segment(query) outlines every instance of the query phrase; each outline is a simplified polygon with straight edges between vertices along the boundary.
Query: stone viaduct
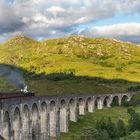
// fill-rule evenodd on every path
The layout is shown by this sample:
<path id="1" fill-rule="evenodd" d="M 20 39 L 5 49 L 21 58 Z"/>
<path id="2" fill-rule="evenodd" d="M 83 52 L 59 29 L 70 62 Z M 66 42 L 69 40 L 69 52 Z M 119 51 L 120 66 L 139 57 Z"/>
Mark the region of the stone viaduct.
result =
<path id="1" fill-rule="evenodd" d="M 124 100 L 130 101 L 132 96 L 136 93 L 119 93 L 115 94 L 110 94 L 88 95 L 81 95 L 59 96 L 41 96 L 23 97 L 16 99 L 0 100 L 0 136 L 2 136 L 5 140 L 48 140 L 52 137 L 59 137 L 61 132 L 68 132 L 69 128 L 69 121 L 73 121 L 74 122 L 78 121 L 78 115 L 85 115 L 87 111 L 88 112 L 93 112 L 97 109 L 101 109 L 105 107 L 111 107 L 111 105 L 116 98 L 119 106 L 120 105 L 121 105 L 122 100 L 126 99 Z"/>

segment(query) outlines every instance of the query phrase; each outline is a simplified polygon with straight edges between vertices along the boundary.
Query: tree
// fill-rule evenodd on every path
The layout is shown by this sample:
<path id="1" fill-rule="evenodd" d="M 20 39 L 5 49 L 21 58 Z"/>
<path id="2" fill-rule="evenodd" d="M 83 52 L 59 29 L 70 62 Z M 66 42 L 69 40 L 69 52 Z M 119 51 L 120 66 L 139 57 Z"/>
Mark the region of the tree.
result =
<path id="1" fill-rule="evenodd" d="M 86 140 L 111 140 L 109 137 L 108 132 L 105 130 L 98 129 L 98 130 L 92 127 L 93 128 L 88 128 L 84 129 L 82 134 L 84 134 L 82 135 L 86 137 L 84 137 L 85 139 Z"/>
<path id="2" fill-rule="evenodd" d="M 93 139 L 96 140 L 111 140 L 109 136 L 107 131 L 105 130 L 98 130 L 96 134 L 95 132 L 94 135 Z"/>
<path id="3" fill-rule="evenodd" d="M 114 125 L 116 124 L 112 122 L 111 118 L 107 118 L 109 119 L 107 120 L 103 118 L 101 120 L 96 122 L 96 129 L 99 131 L 106 131 L 107 132 L 109 137 L 111 140 L 114 139 L 118 139 L 119 137 L 116 125 Z"/>
<path id="4" fill-rule="evenodd" d="M 135 110 L 134 110 L 131 108 L 130 108 L 126 111 L 130 114 L 129 125 L 129 130 L 132 132 L 136 130 L 140 130 L 140 114 L 136 113 Z"/>
<path id="5" fill-rule="evenodd" d="M 119 138 L 117 128 L 115 124 L 115 122 L 114 124 L 109 116 L 107 123 L 107 131 L 109 135 L 110 138 L 113 139 L 118 139 Z"/>
<path id="6" fill-rule="evenodd" d="M 106 130 L 107 128 L 107 123 L 105 118 L 104 117 L 102 118 L 96 122 L 95 128 L 98 129 L 102 130 Z"/>
<path id="7" fill-rule="evenodd" d="M 135 94 L 132 98 L 130 102 L 130 105 L 135 106 L 140 105 L 140 92 L 137 92 L 137 94 Z"/>
<path id="8" fill-rule="evenodd" d="M 127 135 L 127 129 L 123 121 L 119 119 L 117 123 L 117 128 L 119 137 L 123 137 Z"/>
<path id="9" fill-rule="evenodd" d="M 119 140 L 139 140 L 140 138 L 140 131 L 136 131 L 132 133 L 131 134 L 124 137 Z"/>

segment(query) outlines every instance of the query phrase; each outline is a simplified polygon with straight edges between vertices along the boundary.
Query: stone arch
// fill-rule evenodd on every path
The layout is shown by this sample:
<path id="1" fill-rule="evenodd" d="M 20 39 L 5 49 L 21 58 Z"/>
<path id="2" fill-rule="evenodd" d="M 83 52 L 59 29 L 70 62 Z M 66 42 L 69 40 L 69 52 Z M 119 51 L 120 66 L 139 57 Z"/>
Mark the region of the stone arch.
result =
<path id="1" fill-rule="evenodd" d="M 47 110 L 47 105 L 45 101 L 41 103 L 41 110 L 40 114 L 41 126 L 41 140 L 44 140 L 48 138 L 48 122 L 49 116 Z"/>
<path id="2" fill-rule="evenodd" d="M 73 98 L 71 98 L 71 100 L 70 98 L 68 102 L 69 114 L 69 118 L 71 121 L 71 116 L 72 112 L 75 107 L 75 102 Z"/>
<path id="3" fill-rule="evenodd" d="M 32 106 L 32 111 L 31 109 L 32 115 L 32 139 L 39 140 L 40 140 L 40 125 L 39 112 L 38 107 L 36 103 L 35 102 Z"/>
<path id="4" fill-rule="evenodd" d="M 101 98 L 97 97 L 96 96 L 95 103 L 95 109 L 98 109 L 98 100 Z"/>
<path id="5" fill-rule="evenodd" d="M 18 140 L 21 139 L 21 124 L 22 126 L 21 120 L 21 116 L 20 111 L 18 107 L 16 107 L 14 111 L 13 122 L 13 128 L 14 136 L 14 140 Z"/>
<path id="6" fill-rule="evenodd" d="M 23 127 L 22 132 L 23 130 L 23 136 L 25 140 L 30 140 L 32 136 L 30 136 L 30 120 L 29 109 L 28 105 L 24 105 L 23 110 L 23 112 L 22 117 L 23 115 L 22 119 L 23 117 L 22 121 Z"/>
<path id="7" fill-rule="evenodd" d="M 61 108 L 65 108 L 66 106 L 66 102 L 63 98 L 60 102 L 60 106 Z"/>
<path id="8" fill-rule="evenodd" d="M 47 112 L 47 103 L 45 101 L 41 103 L 41 111 L 46 112 Z"/>
<path id="9" fill-rule="evenodd" d="M 66 101 L 63 99 L 60 101 L 60 131 L 63 132 L 68 132 L 68 113 Z"/>
<path id="10" fill-rule="evenodd" d="M 101 99 L 99 98 L 101 97 L 96 97 L 95 102 L 95 109 L 100 109 L 100 103 L 99 103 Z"/>
<path id="11" fill-rule="evenodd" d="M 123 95 L 122 99 L 121 100 L 121 105 L 126 105 L 128 103 L 128 99 L 129 99 L 127 95 Z"/>
<path id="12" fill-rule="evenodd" d="M 77 120 L 77 105 L 72 97 L 69 101 L 69 116 L 70 114 L 69 118 L 71 121 L 76 122 Z"/>
<path id="13" fill-rule="evenodd" d="M 118 96 L 114 96 L 112 100 L 111 106 L 119 106 L 119 97 Z"/>
<path id="14" fill-rule="evenodd" d="M 69 105 L 70 107 L 74 107 L 75 103 L 74 104 L 74 99 L 72 97 L 69 101 Z"/>
<path id="15" fill-rule="evenodd" d="M 110 100 L 109 96 L 106 96 L 103 101 L 103 106 L 105 107 L 109 107 L 109 100 Z"/>
<path id="16" fill-rule="evenodd" d="M 11 128 L 10 119 L 8 111 L 7 110 L 4 114 L 3 128 L 3 136 L 4 140 L 10 140 L 10 134 Z"/>
<path id="17" fill-rule="evenodd" d="M 89 112 L 93 112 L 94 110 L 94 103 L 92 97 L 88 97 L 86 101 L 86 110 Z"/>
<path id="18" fill-rule="evenodd" d="M 56 107 L 56 103 L 53 99 L 50 103 L 50 113 L 49 111 L 50 117 L 50 136 L 52 137 L 56 137 L 57 129 L 57 114 Z"/>
<path id="19" fill-rule="evenodd" d="M 78 109 L 79 115 L 85 115 L 86 105 L 86 104 L 83 98 L 79 98 L 78 101 Z"/>
<path id="20" fill-rule="evenodd" d="M 55 101 L 52 100 L 50 103 L 50 111 L 55 111 L 56 109 L 56 105 Z"/>

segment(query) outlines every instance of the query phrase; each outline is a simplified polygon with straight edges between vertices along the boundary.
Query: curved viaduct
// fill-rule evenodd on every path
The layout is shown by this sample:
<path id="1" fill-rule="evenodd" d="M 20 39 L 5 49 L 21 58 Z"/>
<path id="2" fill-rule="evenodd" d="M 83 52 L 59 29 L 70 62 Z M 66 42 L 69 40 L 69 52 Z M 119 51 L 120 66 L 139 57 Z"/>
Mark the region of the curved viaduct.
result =
<path id="1" fill-rule="evenodd" d="M 118 100 L 118 104 L 121 105 L 121 103 L 124 98 L 128 101 L 130 101 L 132 96 L 136 93 L 124 93 L 120 94 L 111 94 L 89 95 L 82 95 L 61 96 L 41 96 L 25 97 L 16 99 L 0 100 L 0 134 L 4 139 L 5 140 L 49 140 L 51 136 L 52 137 L 59 137 L 61 131 L 62 132 L 68 132 L 69 125 L 69 121 L 74 121 L 75 123 L 78 119 L 78 115 L 85 115 L 87 111 L 88 112 L 93 112 L 97 109 L 101 109 L 104 107 L 111 107 L 112 102 L 116 97 Z"/>

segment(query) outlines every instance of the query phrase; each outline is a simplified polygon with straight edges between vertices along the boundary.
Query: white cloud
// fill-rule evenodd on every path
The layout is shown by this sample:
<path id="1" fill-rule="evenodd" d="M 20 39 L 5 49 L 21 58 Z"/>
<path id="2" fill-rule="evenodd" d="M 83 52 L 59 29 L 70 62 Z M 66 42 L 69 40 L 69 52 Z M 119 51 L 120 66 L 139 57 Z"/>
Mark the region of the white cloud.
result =
<path id="1" fill-rule="evenodd" d="M 47 11 L 48 12 L 49 12 L 55 15 L 55 16 L 59 13 L 64 13 L 65 11 L 65 9 L 61 7 L 57 6 L 53 6 L 51 7 L 46 9 Z"/>
<path id="2" fill-rule="evenodd" d="M 121 39 L 126 41 L 130 41 L 129 40 L 137 43 L 139 42 L 140 34 L 140 23 L 125 23 L 121 24 L 108 25 L 104 26 L 98 26 L 88 29 L 84 29 L 78 32 L 78 34 L 84 35 L 92 37 L 112 37 L 117 39 Z"/>

